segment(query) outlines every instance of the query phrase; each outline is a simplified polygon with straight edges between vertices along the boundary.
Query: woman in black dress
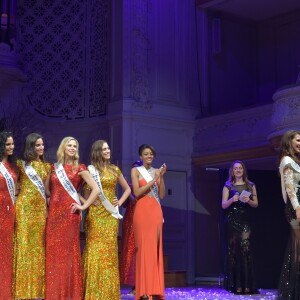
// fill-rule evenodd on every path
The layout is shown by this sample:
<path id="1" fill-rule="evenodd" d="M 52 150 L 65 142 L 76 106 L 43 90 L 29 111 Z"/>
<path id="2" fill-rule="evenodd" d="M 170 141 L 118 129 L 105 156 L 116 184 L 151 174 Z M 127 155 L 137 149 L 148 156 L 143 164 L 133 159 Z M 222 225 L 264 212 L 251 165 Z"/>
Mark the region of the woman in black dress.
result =
<path id="1" fill-rule="evenodd" d="M 236 160 L 238 161 L 233 162 L 229 170 L 229 176 L 223 188 L 222 197 L 222 208 L 225 209 L 226 219 L 227 243 L 224 278 L 224 285 L 225 289 L 236 294 L 246 294 L 257 293 L 257 291 L 254 280 L 253 261 L 253 256 L 251 250 L 251 233 L 250 210 L 258 206 L 258 201 L 256 189 L 254 183 L 248 180 L 246 168 L 242 161 Z"/>

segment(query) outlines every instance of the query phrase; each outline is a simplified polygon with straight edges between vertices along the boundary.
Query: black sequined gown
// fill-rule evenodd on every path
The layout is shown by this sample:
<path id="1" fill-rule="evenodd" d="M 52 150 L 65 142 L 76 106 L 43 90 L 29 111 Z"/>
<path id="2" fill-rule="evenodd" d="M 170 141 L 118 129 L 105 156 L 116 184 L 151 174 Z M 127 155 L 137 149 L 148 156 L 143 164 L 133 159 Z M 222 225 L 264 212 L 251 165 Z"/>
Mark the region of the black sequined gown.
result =
<path id="1" fill-rule="evenodd" d="M 235 292 L 239 289 L 246 289 L 252 293 L 256 293 L 257 291 L 255 284 L 255 280 L 253 262 L 253 255 L 251 249 L 251 224 L 250 211 L 252 208 L 247 204 L 240 201 L 232 203 L 225 211 L 226 217 L 227 252 L 225 258 L 224 283 L 224 287 L 227 291 Z M 229 191 L 229 199 L 237 193 L 240 194 L 243 190 L 247 190 L 246 184 L 242 185 L 233 185 L 225 184 L 225 186 Z"/>

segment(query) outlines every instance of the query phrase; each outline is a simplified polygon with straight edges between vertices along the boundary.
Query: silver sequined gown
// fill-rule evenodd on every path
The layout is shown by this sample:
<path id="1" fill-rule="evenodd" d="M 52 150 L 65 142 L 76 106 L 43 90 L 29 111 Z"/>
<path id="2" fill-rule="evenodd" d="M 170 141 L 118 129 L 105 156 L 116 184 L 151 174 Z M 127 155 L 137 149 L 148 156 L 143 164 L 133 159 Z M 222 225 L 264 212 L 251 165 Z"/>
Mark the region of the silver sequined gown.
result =
<path id="1" fill-rule="evenodd" d="M 279 295 L 278 299 L 283 300 L 300 300 L 300 226 L 296 219 L 296 213 L 291 202 L 291 198 L 295 206 L 295 201 L 300 202 L 300 167 L 295 162 L 289 163 L 283 160 L 281 166 L 283 170 L 281 176 L 283 177 L 285 189 L 288 197 L 286 204 L 285 211 L 286 218 L 290 225 L 290 235 L 285 255 L 280 279 L 279 286 Z"/>

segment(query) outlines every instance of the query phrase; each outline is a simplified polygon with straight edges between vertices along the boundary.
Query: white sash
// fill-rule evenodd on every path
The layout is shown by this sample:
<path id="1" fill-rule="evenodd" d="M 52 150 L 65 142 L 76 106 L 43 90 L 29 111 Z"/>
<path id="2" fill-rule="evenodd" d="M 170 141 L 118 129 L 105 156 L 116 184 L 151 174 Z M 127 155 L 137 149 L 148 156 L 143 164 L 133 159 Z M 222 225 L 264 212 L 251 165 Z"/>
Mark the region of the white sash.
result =
<path id="1" fill-rule="evenodd" d="M 0 162 L 0 171 L 4 177 L 6 181 L 7 186 L 11 199 L 13 203 L 14 205 L 15 203 L 15 186 L 14 181 L 11 175 L 6 168 L 2 162 Z"/>
<path id="2" fill-rule="evenodd" d="M 93 165 L 89 165 L 88 168 L 91 175 L 97 184 L 100 190 L 99 196 L 103 206 L 104 206 L 107 211 L 111 213 L 112 216 L 118 219 L 122 219 L 124 217 L 119 213 L 119 209 L 118 206 L 114 206 L 106 197 L 103 191 L 100 178 L 99 173 Z"/>
<path id="3" fill-rule="evenodd" d="M 146 181 L 148 183 L 153 180 L 152 176 L 151 175 L 148 171 L 144 166 L 138 166 L 137 169 L 141 175 Z M 160 204 L 160 201 L 158 193 L 158 187 L 156 181 L 150 189 L 153 194 L 153 195 L 159 204 Z"/>
<path id="4" fill-rule="evenodd" d="M 34 168 L 30 165 L 26 165 L 24 160 L 23 162 L 22 160 L 22 164 L 26 174 L 31 181 L 37 188 L 40 193 L 46 202 L 45 188 L 42 180 L 39 176 Z"/>
<path id="5" fill-rule="evenodd" d="M 81 203 L 77 192 L 75 188 L 69 179 L 62 164 L 60 163 L 54 163 L 54 166 L 56 174 L 60 182 L 68 194 L 75 200 L 77 204 L 81 205 Z"/>

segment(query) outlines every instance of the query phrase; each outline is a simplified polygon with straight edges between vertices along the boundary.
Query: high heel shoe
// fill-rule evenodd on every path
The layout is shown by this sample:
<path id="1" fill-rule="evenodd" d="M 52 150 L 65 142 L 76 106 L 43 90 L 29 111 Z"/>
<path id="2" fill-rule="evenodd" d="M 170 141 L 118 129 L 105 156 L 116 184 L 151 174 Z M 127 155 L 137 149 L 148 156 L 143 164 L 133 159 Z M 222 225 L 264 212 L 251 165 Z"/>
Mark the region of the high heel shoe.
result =
<path id="1" fill-rule="evenodd" d="M 235 295 L 243 295 L 244 294 L 242 288 L 237 288 L 234 292 Z"/>

